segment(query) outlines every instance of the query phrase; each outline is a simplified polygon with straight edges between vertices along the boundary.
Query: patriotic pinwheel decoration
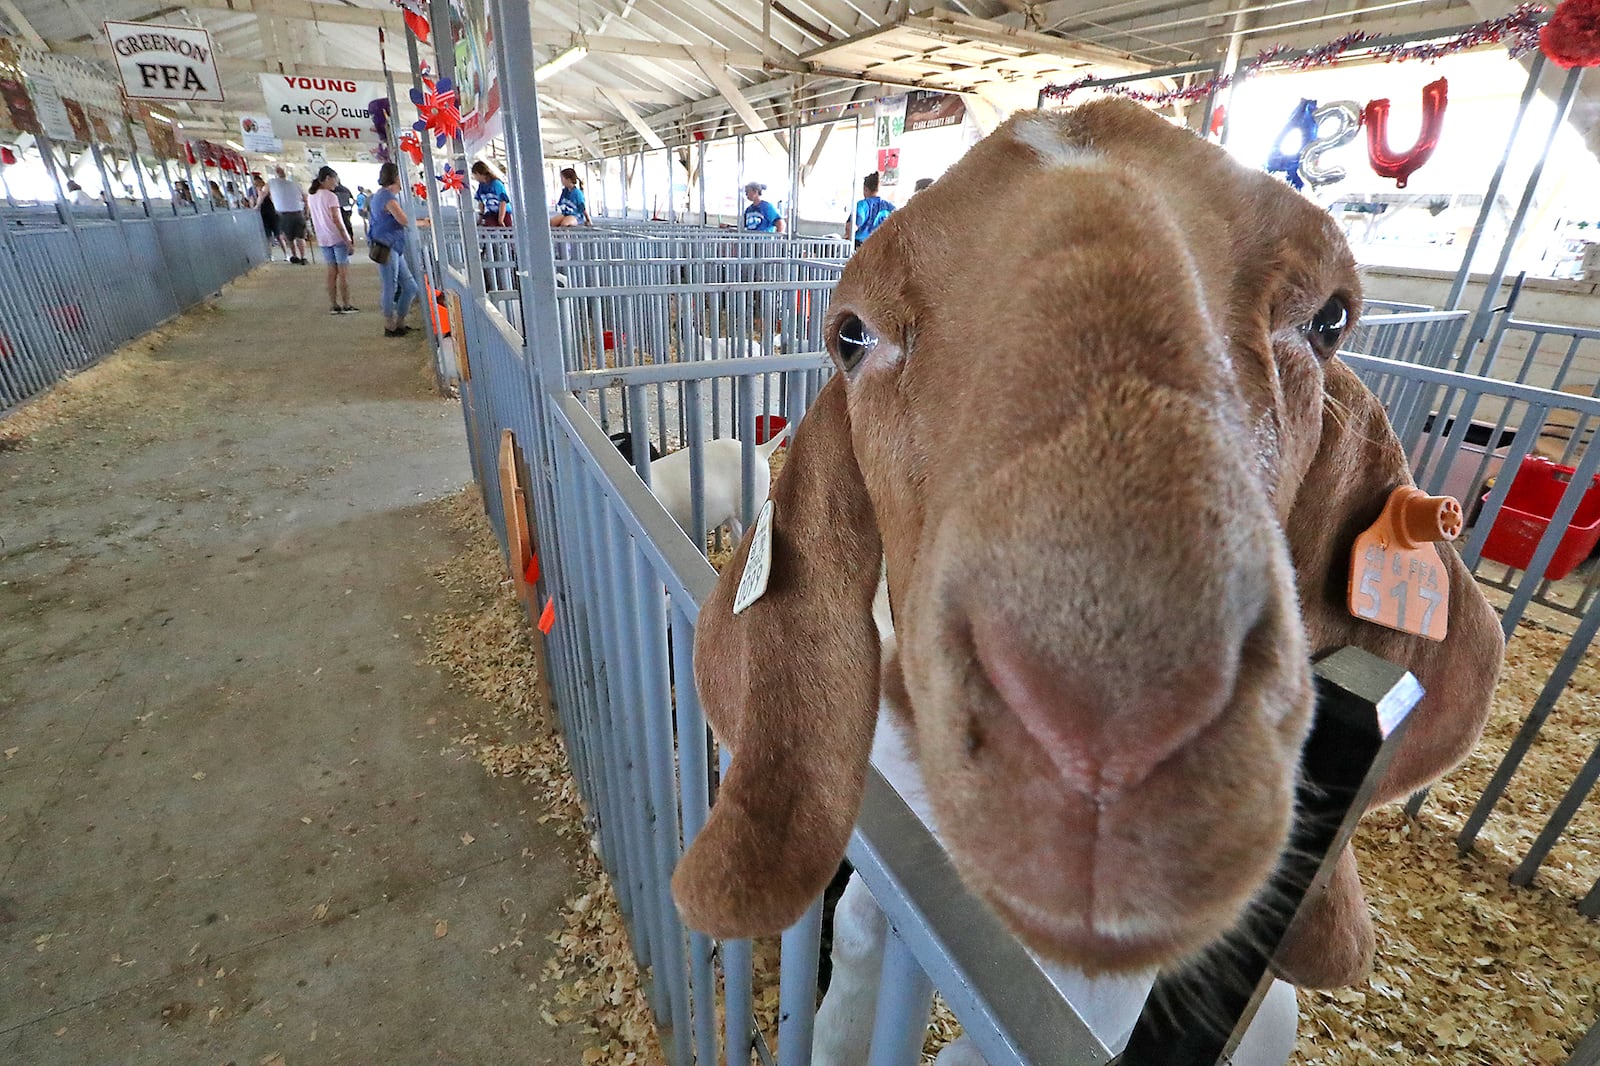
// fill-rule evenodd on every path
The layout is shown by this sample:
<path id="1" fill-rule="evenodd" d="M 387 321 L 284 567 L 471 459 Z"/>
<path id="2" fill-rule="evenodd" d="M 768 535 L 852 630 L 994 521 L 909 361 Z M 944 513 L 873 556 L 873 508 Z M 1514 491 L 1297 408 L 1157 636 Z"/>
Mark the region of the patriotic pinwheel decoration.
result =
<path id="1" fill-rule="evenodd" d="M 408 132 L 400 138 L 399 145 L 400 149 L 411 158 L 414 164 L 420 166 L 423 158 L 423 151 L 419 137 L 416 132 Z"/>
<path id="2" fill-rule="evenodd" d="M 462 192 L 466 187 L 465 177 L 463 173 L 454 169 L 452 165 L 446 164 L 444 170 L 440 173 L 436 177 L 444 190 L 454 192 Z"/>
<path id="3" fill-rule="evenodd" d="M 436 135 L 436 147 L 444 148 L 449 139 L 460 132 L 461 122 L 457 93 L 450 79 L 442 78 L 435 83 L 425 82 L 425 92 L 414 88 L 410 90 L 410 97 L 416 106 L 421 117 L 413 126 L 420 133 L 431 131 Z"/>

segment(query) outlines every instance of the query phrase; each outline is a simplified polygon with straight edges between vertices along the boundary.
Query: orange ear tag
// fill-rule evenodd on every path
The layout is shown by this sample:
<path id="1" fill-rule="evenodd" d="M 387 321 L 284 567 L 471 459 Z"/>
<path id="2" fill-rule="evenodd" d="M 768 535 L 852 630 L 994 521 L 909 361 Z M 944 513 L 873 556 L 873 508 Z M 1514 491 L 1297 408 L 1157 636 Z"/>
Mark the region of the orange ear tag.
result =
<path id="1" fill-rule="evenodd" d="M 1465 525 L 1460 504 L 1452 497 L 1433 497 L 1410 485 L 1395 488 L 1376 522 L 1356 538 L 1351 555 L 1348 608 L 1353 616 L 1384 626 L 1439 642 L 1446 637 L 1449 605 L 1449 577 L 1434 542 L 1455 540 Z"/>

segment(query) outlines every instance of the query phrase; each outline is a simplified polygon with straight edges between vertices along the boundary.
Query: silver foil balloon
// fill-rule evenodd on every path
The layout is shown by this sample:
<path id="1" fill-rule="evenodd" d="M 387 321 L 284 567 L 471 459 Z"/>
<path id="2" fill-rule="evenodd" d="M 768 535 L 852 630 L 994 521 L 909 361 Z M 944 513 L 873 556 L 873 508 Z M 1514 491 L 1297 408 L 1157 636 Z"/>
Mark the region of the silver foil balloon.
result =
<path id="1" fill-rule="evenodd" d="M 1362 124 L 1363 108 L 1354 101 L 1334 101 L 1318 106 L 1312 115 L 1318 132 L 1316 137 L 1310 140 L 1301 151 L 1299 172 L 1303 180 L 1316 188 L 1343 180 L 1347 175 L 1346 169 L 1337 165 L 1324 165 L 1320 158 L 1323 153 L 1349 143 L 1357 137 Z M 1332 129 L 1325 129 L 1325 122 L 1333 122 Z"/>

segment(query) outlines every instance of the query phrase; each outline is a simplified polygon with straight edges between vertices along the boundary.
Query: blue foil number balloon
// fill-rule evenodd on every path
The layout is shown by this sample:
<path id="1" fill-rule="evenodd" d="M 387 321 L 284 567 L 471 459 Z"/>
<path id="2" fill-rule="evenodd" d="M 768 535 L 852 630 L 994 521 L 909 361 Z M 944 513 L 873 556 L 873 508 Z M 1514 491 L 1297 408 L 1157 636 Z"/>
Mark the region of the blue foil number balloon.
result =
<path id="1" fill-rule="evenodd" d="M 1304 183 L 1301 174 L 1301 159 L 1304 149 L 1316 139 L 1317 123 L 1316 117 L 1317 101 L 1307 98 L 1299 102 L 1284 128 L 1274 143 L 1267 160 L 1266 171 L 1273 173 L 1282 173 L 1290 185 L 1296 189 L 1303 189 Z M 1297 136 L 1293 152 L 1283 151 L 1284 143 L 1291 135 Z"/>

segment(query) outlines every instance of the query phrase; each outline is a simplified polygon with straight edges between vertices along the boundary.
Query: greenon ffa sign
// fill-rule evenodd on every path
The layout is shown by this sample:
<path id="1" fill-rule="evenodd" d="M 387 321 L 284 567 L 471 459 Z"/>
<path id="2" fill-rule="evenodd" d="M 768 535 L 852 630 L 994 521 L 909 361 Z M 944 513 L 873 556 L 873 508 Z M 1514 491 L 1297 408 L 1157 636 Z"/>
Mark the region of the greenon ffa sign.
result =
<path id="1" fill-rule="evenodd" d="M 224 95 L 209 34 L 206 30 L 190 27 L 106 21 L 105 29 L 117 61 L 126 95 L 135 99 L 202 101 L 223 102 Z"/>

